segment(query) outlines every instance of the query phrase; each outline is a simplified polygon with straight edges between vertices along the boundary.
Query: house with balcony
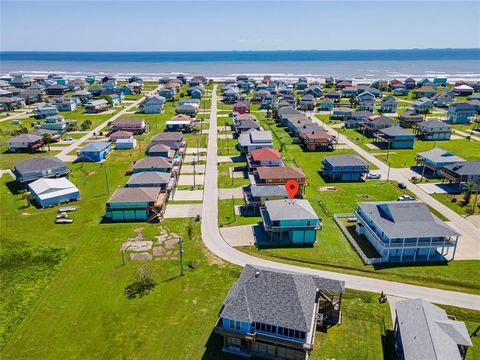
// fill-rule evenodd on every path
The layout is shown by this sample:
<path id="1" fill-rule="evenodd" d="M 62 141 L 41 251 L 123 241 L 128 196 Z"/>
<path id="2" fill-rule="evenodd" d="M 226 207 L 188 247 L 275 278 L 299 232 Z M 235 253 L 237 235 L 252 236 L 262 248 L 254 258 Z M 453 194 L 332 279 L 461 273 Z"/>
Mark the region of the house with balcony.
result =
<path id="1" fill-rule="evenodd" d="M 284 166 L 283 158 L 279 151 L 275 149 L 271 148 L 264 148 L 262 149 L 257 149 L 247 154 L 247 162 L 250 170 L 256 169 L 257 167 L 270 166 Z"/>
<path id="2" fill-rule="evenodd" d="M 466 360 L 467 348 L 473 345 L 470 336 L 469 332 L 465 324 L 448 315 L 445 310 L 423 299 L 419 298 L 399 301 L 395 303 L 395 313 L 396 317 L 394 326 L 395 348 L 397 359 L 408 360 L 415 360 L 426 359 L 439 360 L 443 359 L 454 360 Z"/>
<path id="3" fill-rule="evenodd" d="M 268 239 L 257 239 L 257 246 L 294 245 L 313 245 L 316 241 L 316 231 L 321 229 L 322 224 L 321 220 L 315 212 L 308 200 L 302 199 L 283 199 L 279 200 L 266 200 L 264 207 L 260 211 L 263 223 L 263 227 L 268 236 Z"/>
<path id="4" fill-rule="evenodd" d="M 43 148 L 44 145 L 42 136 L 40 136 L 33 134 L 21 134 L 7 141 L 8 151 L 11 152 L 27 152 L 32 153 L 38 151 Z"/>
<path id="5" fill-rule="evenodd" d="M 263 167 L 258 167 L 254 173 L 250 175 L 250 181 L 252 185 L 264 186 L 277 185 L 283 185 L 290 180 L 296 181 L 298 183 L 299 187 L 297 194 L 302 196 L 304 192 L 304 188 L 307 184 L 307 178 L 303 171 L 299 168 L 286 166 L 278 167 L 271 167 L 265 166 Z"/>
<path id="6" fill-rule="evenodd" d="M 401 127 L 406 128 L 410 128 L 415 127 L 415 125 L 423 121 L 425 117 L 423 115 L 419 114 L 412 110 L 408 110 L 399 115 L 398 119 Z"/>
<path id="7" fill-rule="evenodd" d="M 33 109 L 34 116 L 36 119 L 40 119 L 45 118 L 49 116 L 54 116 L 58 114 L 58 110 L 56 106 L 49 104 L 45 103 L 38 106 Z"/>
<path id="8" fill-rule="evenodd" d="M 454 124 L 469 124 L 476 119 L 477 114 L 477 110 L 476 106 L 466 102 L 458 103 L 453 104 L 448 107 L 448 122 Z"/>
<path id="9" fill-rule="evenodd" d="M 223 303 L 215 329 L 215 333 L 223 337 L 223 351 L 245 357 L 254 357 L 293 360 L 308 360 L 314 348 L 316 328 L 326 325 L 332 326 L 341 322 L 341 307 L 342 295 L 345 291 L 345 282 L 304 274 L 270 269 L 246 264 L 239 278 L 229 291 Z"/>
<path id="10" fill-rule="evenodd" d="M 427 98 L 433 98 L 437 93 L 436 89 L 435 89 L 431 86 L 422 86 L 412 91 L 413 92 L 415 97 L 418 98 L 426 97 Z"/>
<path id="11" fill-rule="evenodd" d="M 440 171 L 442 177 L 450 183 L 458 185 L 460 191 L 466 183 L 471 182 L 475 183 L 480 186 L 480 161 L 462 161 L 464 162 L 450 164 L 443 167 Z"/>
<path id="12" fill-rule="evenodd" d="M 357 155 L 334 155 L 325 157 L 322 161 L 322 175 L 334 181 L 362 181 L 364 175 L 369 173 L 369 164 Z"/>
<path id="13" fill-rule="evenodd" d="M 404 82 L 406 88 L 408 89 L 412 89 L 416 88 L 417 84 L 415 79 L 411 78 L 407 78 Z"/>
<path id="14" fill-rule="evenodd" d="M 426 97 L 423 97 L 413 103 L 413 108 L 417 114 L 425 114 L 432 110 L 434 106 L 432 100 Z"/>
<path id="15" fill-rule="evenodd" d="M 414 201 L 388 201 L 386 202 L 360 202 L 354 212 L 357 219 L 356 232 L 359 236 L 364 236 L 377 251 L 382 262 L 421 262 L 453 260 L 458 240 L 460 234 L 436 216 L 432 214 L 425 203 Z"/>
<path id="16" fill-rule="evenodd" d="M 380 109 L 381 112 L 384 113 L 396 113 L 397 109 L 397 101 L 394 97 L 390 96 L 386 96 L 388 97 L 383 98 L 381 102 Z"/>
<path id="17" fill-rule="evenodd" d="M 113 121 L 109 128 L 112 132 L 121 131 L 127 131 L 132 133 L 136 135 L 140 135 L 144 133 L 148 132 L 148 125 L 143 118 L 120 118 Z"/>
<path id="18" fill-rule="evenodd" d="M 161 193 L 161 189 L 157 187 L 128 187 L 124 188 L 118 188 L 107 202 L 106 209 L 105 218 L 112 221 L 158 221 L 163 215 L 165 209 L 166 199 L 166 193 Z"/>
<path id="19" fill-rule="evenodd" d="M 454 91 L 454 93 L 458 96 L 468 96 L 473 94 L 474 90 L 474 88 L 466 84 L 462 84 L 462 85 L 455 86 Z"/>
<path id="20" fill-rule="evenodd" d="M 272 200 L 288 199 L 289 196 L 284 185 L 252 185 L 244 190 L 244 197 L 247 208 L 252 209 L 254 213 L 259 213 L 260 208 L 265 205 L 265 201 Z M 297 195 L 297 199 L 302 197 Z"/>
<path id="21" fill-rule="evenodd" d="M 331 117 L 332 119 L 345 120 L 346 120 L 350 117 L 352 113 L 352 109 L 351 108 L 343 107 L 337 107 L 339 108 L 334 108 Z"/>
<path id="22" fill-rule="evenodd" d="M 160 144 L 165 145 L 176 151 L 178 151 L 182 148 L 186 146 L 186 140 L 184 140 L 182 132 L 163 132 L 156 135 L 151 139 L 151 143 L 148 148 L 150 149 L 151 146 Z"/>
<path id="23" fill-rule="evenodd" d="M 50 116 L 46 117 L 44 121 L 40 126 L 41 129 L 52 130 L 53 130 L 58 134 L 64 134 L 67 130 L 67 126 L 66 121 L 64 117 L 60 115 L 53 115 L 55 116 Z"/>
<path id="24" fill-rule="evenodd" d="M 412 133 L 399 126 L 394 126 L 379 130 L 376 134 L 376 136 L 384 148 L 393 149 L 412 149 L 414 145 L 415 135 Z"/>
<path id="25" fill-rule="evenodd" d="M 439 93 L 433 97 L 432 98 L 433 102 L 436 107 L 445 108 L 449 106 L 454 100 L 455 98 L 455 94 L 451 91 L 444 91 L 440 93 Z"/>
<path id="26" fill-rule="evenodd" d="M 452 164 L 464 162 L 464 159 L 451 152 L 444 150 L 440 148 L 434 148 L 430 150 L 423 152 L 417 154 L 415 158 L 417 166 L 423 166 L 422 174 L 425 174 L 427 171 L 433 177 L 441 177 L 441 169 L 447 166 Z"/>
<path id="27" fill-rule="evenodd" d="M 259 130 L 251 129 L 240 134 L 238 140 L 239 141 L 238 146 L 239 150 L 242 154 L 246 154 L 251 152 L 256 149 L 273 148 L 273 140 L 271 131 L 263 131 Z"/>
<path id="28" fill-rule="evenodd" d="M 370 137 L 374 137 L 378 131 L 397 125 L 395 121 L 387 117 L 374 115 L 374 116 L 369 117 L 369 119 L 361 124 L 365 135 Z"/>
<path id="29" fill-rule="evenodd" d="M 107 142 L 91 142 L 86 145 L 80 149 L 77 153 L 78 161 L 89 162 L 98 162 L 106 159 L 107 155 L 111 152 L 112 148 L 111 143 Z"/>
<path id="30" fill-rule="evenodd" d="M 143 102 L 142 107 L 144 113 L 147 114 L 159 114 L 163 112 L 164 111 L 165 103 L 166 99 L 164 97 L 157 95 L 155 95 L 148 98 Z"/>
<path id="31" fill-rule="evenodd" d="M 418 138 L 424 141 L 449 140 L 451 136 L 452 131 L 450 125 L 442 121 L 436 120 L 427 120 L 429 121 L 424 121 L 417 124 L 414 130 Z"/>
<path id="32" fill-rule="evenodd" d="M 163 88 L 158 91 L 159 96 L 160 96 L 167 100 L 173 100 L 175 95 L 175 91 L 173 89 L 169 88 Z"/>
<path id="33" fill-rule="evenodd" d="M 356 99 L 357 99 L 358 105 L 359 110 L 362 110 L 373 111 L 375 106 L 375 97 L 372 93 L 365 91 L 358 95 Z"/>
<path id="34" fill-rule="evenodd" d="M 306 150 L 311 151 L 333 150 L 334 146 L 337 141 L 336 137 L 325 130 L 321 128 L 316 129 L 308 130 L 298 132 L 299 136 Z"/>
<path id="35" fill-rule="evenodd" d="M 328 98 L 326 98 L 322 100 L 321 99 L 319 107 L 319 111 L 329 111 L 333 110 L 334 106 L 334 101 Z"/>
<path id="36" fill-rule="evenodd" d="M 87 103 L 84 105 L 85 113 L 99 113 L 108 110 L 111 106 L 106 99 L 99 99 L 97 100 L 91 100 Z"/>

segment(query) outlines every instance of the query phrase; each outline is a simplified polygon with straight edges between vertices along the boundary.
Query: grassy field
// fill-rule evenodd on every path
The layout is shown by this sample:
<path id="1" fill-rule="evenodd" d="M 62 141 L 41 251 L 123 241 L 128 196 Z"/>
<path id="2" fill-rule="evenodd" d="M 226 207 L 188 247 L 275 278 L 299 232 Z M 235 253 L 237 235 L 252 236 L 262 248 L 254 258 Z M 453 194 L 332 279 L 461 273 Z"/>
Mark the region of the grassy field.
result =
<path id="1" fill-rule="evenodd" d="M 229 162 L 225 163 L 218 164 L 218 188 L 235 188 L 249 185 L 249 178 L 232 178 L 229 169 L 238 166 L 245 166 L 247 162 L 236 162 L 234 163 Z"/>
<path id="2" fill-rule="evenodd" d="M 227 199 L 225 200 L 219 200 L 218 205 L 219 210 L 218 213 L 218 217 L 219 225 L 225 227 L 245 225 L 252 224 L 256 224 L 261 221 L 261 216 L 240 216 L 238 215 L 234 216 L 234 210 L 233 206 L 240 206 L 244 204 L 244 199 L 234 199 L 232 204 L 232 199 Z"/>
<path id="3" fill-rule="evenodd" d="M 333 152 L 303 152 L 300 146 L 293 144 L 284 146 L 282 154 L 288 165 L 300 167 L 307 176 L 309 185 L 306 189 L 306 197 L 323 220 L 323 229 L 317 233 L 317 242 L 313 247 L 303 248 L 276 248 L 259 250 L 254 247 L 247 247 L 242 250 L 251 254 L 271 259 L 325 269 L 421 285 L 480 294 L 480 261 L 454 261 L 447 264 L 430 264 L 426 266 L 422 264 L 395 266 L 365 266 L 333 221 L 333 213 L 352 213 L 358 201 L 375 201 L 394 200 L 405 192 L 399 189 L 394 182 L 390 182 L 370 180 L 358 183 L 352 182 L 331 183 L 321 175 L 321 162 L 324 157 L 334 154 L 342 154 L 353 153 L 349 150 L 337 150 Z M 325 186 L 334 186 L 337 191 L 326 191 Z M 277 132 L 278 126 L 271 124 L 270 128 Z M 259 119 L 264 126 L 268 125 L 264 119 Z"/>
<path id="4" fill-rule="evenodd" d="M 480 195 L 477 196 L 477 202 L 474 210 L 475 195 L 472 195 L 468 204 L 464 203 L 464 194 L 453 194 L 455 195 L 447 194 L 433 194 L 430 195 L 445 205 L 459 214 L 464 216 L 471 215 L 480 215 Z M 476 211 L 473 213 L 469 213 L 467 209 L 471 209 Z M 456 199 L 456 201 L 452 203 L 452 199 Z"/>

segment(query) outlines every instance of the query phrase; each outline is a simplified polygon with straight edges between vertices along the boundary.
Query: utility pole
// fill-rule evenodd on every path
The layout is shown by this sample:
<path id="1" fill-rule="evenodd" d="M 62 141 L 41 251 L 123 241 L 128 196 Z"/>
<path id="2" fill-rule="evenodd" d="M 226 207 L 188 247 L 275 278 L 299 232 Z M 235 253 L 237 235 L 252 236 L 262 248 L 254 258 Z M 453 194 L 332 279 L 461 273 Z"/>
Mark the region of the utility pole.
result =
<path id="1" fill-rule="evenodd" d="M 391 163 L 392 162 L 388 161 L 388 169 L 386 182 L 388 183 L 389 179 L 390 171 Z"/>
<path id="2" fill-rule="evenodd" d="M 234 197 L 232 194 L 232 207 L 233 211 L 234 223 L 236 220 L 235 205 L 234 201 Z"/>
<path id="3" fill-rule="evenodd" d="M 106 183 L 107 190 L 107 194 L 110 194 L 109 185 L 108 177 L 107 168 L 105 164 L 104 169 L 104 171 Z"/>
<path id="4" fill-rule="evenodd" d="M 184 274 L 184 266 L 183 257 L 184 253 L 183 240 L 181 237 L 179 240 L 180 251 L 179 249 L 180 257 L 181 275 L 182 277 Z"/>
<path id="5" fill-rule="evenodd" d="M 195 178 L 196 176 L 196 170 L 195 172 L 196 168 L 195 169 L 196 162 L 194 158 L 192 162 L 193 168 L 193 185 L 195 190 L 196 184 Z"/>

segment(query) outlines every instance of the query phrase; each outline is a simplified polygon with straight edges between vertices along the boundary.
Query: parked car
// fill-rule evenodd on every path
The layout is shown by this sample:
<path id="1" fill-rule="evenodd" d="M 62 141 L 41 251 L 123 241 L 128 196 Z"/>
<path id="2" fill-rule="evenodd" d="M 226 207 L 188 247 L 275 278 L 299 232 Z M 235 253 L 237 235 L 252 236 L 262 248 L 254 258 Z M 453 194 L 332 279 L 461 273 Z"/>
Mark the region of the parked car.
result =
<path id="1" fill-rule="evenodd" d="M 379 179 L 381 178 L 381 174 L 375 173 L 371 173 L 367 174 L 366 178 L 369 179 Z"/>
<path id="2" fill-rule="evenodd" d="M 408 187 L 403 183 L 399 183 L 398 186 L 400 189 L 405 189 Z"/>
<path id="3" fill-rule="evenodd" d="M 403 195 L 397 198 L 398 201 L 411 201 L 416 200 L 415 197 L 414 197 L 407 195 Z"/>
<path id="4" fill-rule="evenodd" d="M 65 136 L 63 140 L 66 141 L 71 141 L 74 139 L 70 136 L 66 136 L 66 138 Z"/>

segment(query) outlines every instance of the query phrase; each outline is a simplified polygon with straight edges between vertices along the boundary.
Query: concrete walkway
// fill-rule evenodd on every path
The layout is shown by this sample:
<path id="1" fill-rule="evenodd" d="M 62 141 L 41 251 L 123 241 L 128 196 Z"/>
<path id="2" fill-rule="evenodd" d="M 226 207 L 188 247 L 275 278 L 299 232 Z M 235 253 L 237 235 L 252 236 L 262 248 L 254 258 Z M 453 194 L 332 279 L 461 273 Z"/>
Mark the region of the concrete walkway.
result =
<path id="1" fill-rule="evenodd" d="M 216 135 L 217 129 L 216 119 L 217 111 L 217 98 L 216 94 L 217 84 L 213 90 L 211 114 L 210 136 L 211 140 L 208 145 L 204 199 L 202 210 L 204 216 L 201 225 L 202 239 L 206 247 L 213 253 L 226 261 L 242 266 L 250 264 L 288 271 L 294 271 L 345 281 L 348 288 L 380 293 L 382 291 L 387 294 L 408 298 L 416 298 L 421 297 L 428 301 L 436 303 L 457 306 L 476 310 L 480 310 L 480 296 L 457 292 L 400 283 L 370 278 L 313 269 L 290 265 L 257 258 L 239 251 L 230 246 L 221 236 L 218 227 L 218 189 L 217 185 L 218 173 L 216 157 L 217 149 Z"/>
<path id="2" fill-rule="evenodd" d="M 470 136 L 471 140 L 478 141 L 480 141 L 480 137 L 476 136 L 477 135 L 472 135 L 466 132 L 460 130 L 454 129 L 452 130 L 463 137 L 465 137 Z"/>
<path id="3" fill-rule="evenodd" d="M 420 187 L 412 183 L 409 178 L 402 173 L 402 169 L 390 168 L 389 180 L 394 180 L 400 183 L 404 183 L 411 192 L 419 199 L 443 215 L 455 224 L 461 235 L 459 239 L 455 257 L 458 260 L 480 260 L 480 229 L 455 212 L 432 197 Z M 388 165 L 371 154 L 350 140 L 342 134 L 338 134 L 340 142 L 344 143 L 364 158 L 379 168 L 374 172 L 381 173 L 383 179 L 387 180 Z M 337 132 L 316 117 L 312 117 L 313 120 L 333 134 Z"/>
<path id="4" fill-rule="evenodd" d="M 27 110 L 20 113 L 16 113 L 1 119 L 0 118 L 0 122 L 22 118 L 26 115 L 28 115 L 31 111 L 31 109 Z"/>

